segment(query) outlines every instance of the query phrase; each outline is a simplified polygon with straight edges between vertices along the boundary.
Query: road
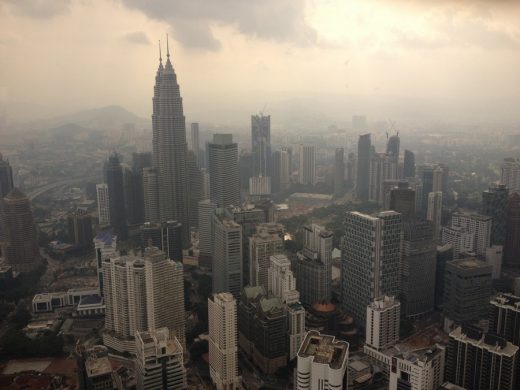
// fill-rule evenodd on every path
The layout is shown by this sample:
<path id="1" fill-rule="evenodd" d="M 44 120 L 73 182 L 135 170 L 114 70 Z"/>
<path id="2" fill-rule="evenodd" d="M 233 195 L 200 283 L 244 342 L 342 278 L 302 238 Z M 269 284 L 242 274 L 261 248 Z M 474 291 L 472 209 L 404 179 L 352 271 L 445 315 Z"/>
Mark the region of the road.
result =
<path id="1" fill-rule="evenodd" d="M 85 177 L 69 179 L 61 180 L 56 182 L 50 183 L 40 187 L 34 189 L 27 193 L 28 198 L 32 201 L 39 196 L 58 187 L 65 186 L 88 181 L 99 179 L 99 176 L 91 176 L 89 177 Z"/>

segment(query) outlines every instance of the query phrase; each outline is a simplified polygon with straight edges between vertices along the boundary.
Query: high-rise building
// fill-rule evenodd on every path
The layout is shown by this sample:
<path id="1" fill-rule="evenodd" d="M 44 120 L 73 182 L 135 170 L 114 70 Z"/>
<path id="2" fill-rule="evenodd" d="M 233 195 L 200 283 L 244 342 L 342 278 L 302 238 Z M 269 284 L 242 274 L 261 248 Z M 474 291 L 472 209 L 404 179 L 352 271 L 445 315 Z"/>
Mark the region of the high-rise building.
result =
<path id="1" fill-rule="evenodd" d="M 404 178 L 416 177 L 415 176 L 415 156 L 413 152 L 409 150 L 405 150 L 404 153 L 404 163 L 403 174 Z"/>
<path id="2" fill-rule="evenodd" d="M 509 192 L 508 188 L 504 185 L 498 185 L 492 186 L 487 190 L 482 193 L 482 207 L 481 211 L 483 215 L 487 215 L 492 217 L 491 244 L 496 245 L 505 245 L 508 213 L 507 207 Z"/>
<path id="3" fill-rule="evenodd" d="M 29 198 L 15 187 L 3 199 L 0 199 L 0 242 L 1 252 L 4 258 L 6 265 L 12 267 L 12 272 L 28 272 L 36 268 L 40 264 L 40 260 L 36 229 L 34 221 Z"/>
<path id="4" fill-rule="evenodd" d="M 220 293 L 211 295 L 208 299 L 209 342 L 209 354 L 210 376 L 217 390 L 234 390 L 240 388 L 241 379 L 238 375 L 237 306 L 236 301 L 232 294 L 228 293 Z"/>
<path id="5" fill-rule="evenodd" d="M 199 228 L 199 264 L 206 266 L 211 267 L 211 260 L 213 256 L 213 216 L 217 207 L 217 205 L 208 199 L 199 202 L 198 208 Z"/>
<path id="6" fill-rule="evenodd" d="M 110 225 L 109 196 L 108 188 L 107 184 L 104 183 L 96 185 L 97 200 L 98 208 L 98 221 L 100 226 L 106 226 Z"/>
<path id="7" fill-rule="evenodd" d="M 0 199 L 10 193 L 14 187 L 13 174 L 12 168 L 8 160 L 4 160 L 2 155 L 0 152 Z"/>
<path id="8" fill-rule="evenodd" d="M 306 185 L 315 185 L 316 181 L 315 167 L 316 161 L 316 149 L 315 145 L 305 145 L 301 144 L 299 151 L 299 183 Z"/>
<path id="9" fill-rule="evenodd" d="M 401 232 L 401 215 L 394 211 L 386 211 L 373 215 L 368 215 L 357 212 L 348 212 L 345 221 L 345 235 L 342 256 L 342 295 L 343 309 L 352 314 L 357 324 L 361 326 L 366 326 L 366 307 L 376 298 L 383 295 L 389 295 L 397 296 L 400 290 Z"/>
<path id="10" fill-rule="evenodd" d="M 493 245 L 486 249 L 486 253 L 485 260 L 486 258 L 486 263 L 492 266 L 492 279 L 500 279 L 502 271 L 503 255 L 503 246 L 499 245 Z"/>
<path id="11" fill-rule="evenodd" d="M 153 223 L 147 222 L 140 227 L 141 245 L 141 250 L 144 252 L 147 247 L 152 246 L 156 247 L 161 250 L 167 255 L 169 259 L 182 262 L 183 258 L 182 231 L 182 227 L 180 223 L 176 221 L 167 221 L 169 222 L 157 223 Z"/>
<path id="12" fill-rule="evenodd" d="M 392 188 L 390 192 L 390 196 L 389 209 L 397 212 L 401 214 L 403 219 L 413 218 L 415 215 L 415 190 L 408 186 L 408 182 L 404 181 L 399 181 L 398 186 Z"/>
<path id="13" fill-rule="evenodd" d="M 190 242 L 189 238 L 188 191 L 188 181 L 186 168 L 187 154 L 185 117 L 183 111 L 183 103 L 176 74 L 172 65 L 168 47 L 166 64 L 163 68 L 162 57 L 155 78 L 153 102 L 152 124 L 153 132 L 153 167 L 157 170 L 159 207 L 160 221 L 177 220 L 183 225 L 183 241 L 186 245 Z"/>
<path id="14" fill-rule="evenodd" d="M 123 177 L 123 169 L 118 155 L 114 153 L 109 158 L 105 166 L 105 171 L 106 181 L 108 188 L 109 211 L 110 215 L 110 224 L 118 238 L 124 241 L 127 239 L 128 233 L 126 210 L 125 195 Z"/>
<path id="15" fill-rule="evenodd" d="M 520 297 L 507 293 L 499 293 L 498 295 L 492 298 L 490 302 L 489 323 L 489 332 L 497 335 L 505 339 L 515 345 L 520 347 Z"/>
<path id="16" fill-rule="evenodd" d="M 193 151 L 189 151 L 187 154 L 188 189 L 189 193 L 188 201 L 189 213 L 189 222 L 191 227 L 198 227 L 198 204 L 203 198 L 203 178 L 202 173 L 200 169 L 197 164 L 197 160 Z"/>
<path id="17" fill-rule="evenodd" d="M 430 192 L 428 196 L 427 220 L 431 222 L 433 226 L 433 233 L 435 239 L 440 239 L 441 229 L 442 203 L 443 193 L 440 191 L 435 192 Z"/>
<path id="18" fill-rule="evenodd" d="M 128 175 L 126 179 L 130 179 L 126 190 L 127 214 L 129 223 L 134 224 L 139 224 L 145 221 L 144 181 L 143 174 L 144 169 L 150 168 L 152 164 L 152 156 L 151 152 L 138 152 L 132 154 L 132 168 L 128 171 Z"/>
<path id="19" fill-rule="evenodd" d="M 160 222 L 159 190 L 159 179 L 157 171 L 155 168 L 145 168 L 143 171 L 143 175 L 144 219 L 145 222 Z"/>
<path id="20" fill-rule="evenodd" d="M 445 379 L 454 384 L 461 386 L 466 389 L 494 389 L 515 390 L 515 373 L 519 358 L 518 347 L 497 336 L 483 332 L 478 328 L 470 326 L 462 326 L 454 329 L 449 335 L 449 340 L 446 352 Z"/>
<path id="21" fill-rule="evenodd" d="M 452 226 L 460 227 L 464 229 L 474 236 L 474 245 L 472 249 L 477 255 L 484 256 L 486 255 L 486 249 L 490 247 L 491 237 L 492 217 L 474 213 L 456 212 L 452 214 Z"/>
<path id="22" fill-rule="evenodd" d="M 345 172 L 344 152 L 344 148 L 336 148 L 335 152 L 334 167 L 334 196 L 342 196 L 344 192 Z"/>
<path id="23" fill-rule="evenodd" d="M 506 237 L 504 249 L 504 262 L 505 264 L 518 267 L 520 264 L 520 193 L 516 192 L 511 194 L 508 201 L 508 216 L 506 228 Z"/>
<path id="24" fill-rule="evenodd" d="M 271 234 L 265 229 L 259 228 L 256 234 L 253 235 L 249 240 L 249 248 L 250 264 L 249 262 L 250 276 L 249 280 L 251 286 L 263 285 L 267 292 L 268 286 L 268 271 L 270 264 L 270 258 L 271 256 L 283 253 L 284 247 L 283 239 L 276 234 Z"/>
<path id="25" fill-rule="evenodd" d="M 323 389 L 347 389 L 346 373 L 347 369 L 349 349 L 349 344 L 344 341 L 337 340 L 332 336 L 321 334 L 316 331 L 309 331 L 306 336 L 297 354 L 297 369 L 295 389 L 300 390 Z"/>
<path id="26" fill-rule="evenodd" d="M 281 190 L 280 182 L 282 173 L 281 174 L 282 155 L 281 151 L 277 150 L 272 153 L 271 162 L 272 160 L 271 179 L 271 190 L 273 194 L 278 194 Z"/>
<path id="27" fill-rule="evenodd" d="M 383 205 L 384 201 L 384 183 L 388 180 L 397 180 L 397 162 L 392 158 L 394 157 L 384 153 L 373 153 L 370 158 L 369 181 L 369 200 Z"/>
<path id="28" fill-rule="evenodd" d="M 369 199 L 370 166 L 371 158 L 371 141 L 370 134 L 363 134 L 365 135 L 360 135 L 358 143 L 357 163 L 356 186 L 356 194 L 358 199 L 366 201 Z"/>
<path id="29" fill-rule="evenodd" d="M 291 149 L 284 147 L 279 151 L 273 152 L 272 159 L 272 173 L 271 188 L 273 193 L 277 193 L 281 191 L 286 191 L 290 186 L 290 181 L 292 169 L 291 166 Z"/>
<path id="30" fill-rule="evenodd" d="M 253 176 L 271 177 L 271 126 L 270 121 L 271 117 L 260 114 L 260 115 L 251 115 L 251 134 L 252 144 L 253 168 Z"/>
<path id="31" fill-rule="evenodd" d="M 67 216 L 69 236 L 72 243 L 78 248 L 87 250 L 92 248 L 93 238 L 92 225 L 91 216 L 85 210 L 78 209 L 68 214 L 70 215 Z"/>
<path id="32" fill-rule="evenodd" d="M 248 190 L 249 186 L 249 180 L 253 175 L 253 156 L 249 151 L 245 150 L 241 150 L 239 157 L 239 180 L 241 189 Z M 208 153 L 209 156 L 209 150 Z"/>
<path id="33" fill-rule="evenodd" d="M 271 194 L 271 177 L 256 176 L 249 178 L 249 195 L 254 198 L 263 197 L 267 196 Z"/>
<path id="34" fill-rule="evenodd" d="M 200 150 L 199 139 L 199 123 L 195 122 L 193 122 L 190 129 L 191 131 L 190 136 L 191 134 L 191 150 L 194 154 L 195 160 L 197 167 L 200 167 L 201 165 L 199 161 Z"/>
<path id="35" fill-rule="evenodd" d="M 433 192 L 434 176 L 435 165 L 431 164 L 425 164 L 418 167 L 417 172 L 417 177 L 421 180 L 422 186 L 422 191 L 421 208 L 420 212 L 423 217 L 426 217 L 427 213 L 428 201 L 429 192 Z"/>
<path id="36" fill-rule="evenodd" d="M 443 307 L 444 297 L 444 291 L 445 271 L 447 262 L 452 261 L 453 259 L 453 246 L 450 244 L 444 244 L 446 245 L 437 246 L 436 251 L 436 262 L 435 285 L 435 305 L 437 309 L 441 309 Z"/>
<path id="37" fill-rule="evenodd" d="M 76 349 L 76 356 L 79 384 L 79 388 L 84 390 L 112 389 L 116 387 L 116 383 L 114 381 L 114 374 L 108 355 L 108 349 L 104 346 L 100 345 L 96 345 L 86 350 L 80 346 Z"/>
<path id="38" fill-rule="evenodd" d="M 453 259 L 459 259 L 461 254 L 465 254 L 472 253 L 474 249 L 474 244 L 475 238 L 474 234 L 468 232 L 465 228 L 457 226 L 446 226 L 442 228 L 441 235 L 441 240 L 443 244 L 450 244 L 453 249 Z"/>
<path id="39" fill-rule="evenodd" d="M 400 138 L 398 134 L 397 135 L 393 135 L 388 138 L 386 152 L 391 158 L 393 160 L 397 163 L 399 159 L 400 149 Z"/>
<path id="40" fill-rule="evenodd" d="M 483 261 L 472 258 L 454 260 L 446 263 L 444 289 L 444 313 L 447 320 L 445 324 L 450 325 L 451 323 L 462 324 L 475 322 L 487 318 L 489 301 L 491 295 L 492 273 L 492 267 L 488 265 Z"/>
<path id="41" fill-rule="evenodd" d="M 399 296 L 401 301 L 403 314 L 408 317 L 416 317 L 421 316 L 433 311 L 435 300 L 435 281 L 434 277 L 436 270 L 436 245 L 433 234 L 433 227 L 430 222 L 422 220 L 410 220 L 402 222 L 401 261 L 401 292 Z"/>
<path id="42" fill-rule="evenodd" d="M 213 263 L 212 267 L 213 271 L 213 293 L 230 292 L 237 299 L 239 299 L 243 284 L 242 251 L 242 227 L 230 218 L 226 217 L 223 209 L 217 209 L 213 216 Z"/>
<path id="43" fill-rule="evenodd" d="M 300 293 L 300 298 L 303 304 L 310 307 L 317 302 L 329 302 L 331 297 L 332 247 L 333 233 L 316 224 L 308 225 L 303 227 L 304 239 L 303 250 L 298 252 L 296 260 L 295 269 L 297 280 L 297 286 Z"/>
<path id="44" fill-rule="evenodd" d="M 105 231 L 97 234 L 93 241 L 95 249 L 97 274 L 100 296 L 104 296 L 103 275 L 103 262 L 108 259 L 118 257 L 117 246 L 117 237 L 113 236 L 111 232 Z"/>
<path id="45" fill-rule="evenodd" d="M 240 206 L 240 191 L 238 161 L 238 146 L 233 141 L 231 134 L 214 134 L 213 142 L 209 144 L 209 162 L 210 184 L 210 199 L 220 207 L 226 207 L 230 205 Z"/>
<path id="46" fill-rule="evenodd" d="M 366 344 L 371 347 L 379 350 L 387 348 L 395 344 L 399 339 L 400 315 L 400 311 L 401 303 L 393 296 L 383 296 L 377 298 L 367 306 L 366 335 Z"/>
<path id="47" fill-rule="evenodd" d="M 179 390 L 187 389 L 187 383 L 186 370 L 183 363 L 183 349 L 180 343 L 174 336 L 172 337 L 168 329 L 164 327 L 148 331 L 138 331 L 136 334 L 136 348 L 135 367 L 138 390 L 158 389 Z"/>
<path id="48" fill-rule="evenodd" d="M 516 160 L 512 158 L 506 158 L 501 166 L 501 176 L 500 183 L 505 185 L 511 192 L 520 192 L 520 160 Z"/>

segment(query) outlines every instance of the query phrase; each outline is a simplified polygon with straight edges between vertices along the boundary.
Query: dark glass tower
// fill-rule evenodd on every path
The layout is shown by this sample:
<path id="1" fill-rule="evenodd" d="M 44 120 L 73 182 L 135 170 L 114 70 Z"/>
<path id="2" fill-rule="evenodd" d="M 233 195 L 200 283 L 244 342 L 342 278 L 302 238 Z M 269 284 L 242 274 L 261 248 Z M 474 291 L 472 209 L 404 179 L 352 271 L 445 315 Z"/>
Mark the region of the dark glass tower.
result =
<path id="1" fill-rule="evenodd" d="M 520 267 L 520 194 L 516 192 L 509 197 L 508 204 L 508 215 L 506 237 L 504 251 L 504 263 L 516 267 Z"/>
<path id="2" fill-rule="evenodd" d="M 13 181 L 13 175 L 12 168 L 7 160 L 4 160 L 2 155 L 0 152 L 0 199 L 6 196 L 12 190 L 14 186 Z"/>
<path id="3" fill-rule="evenodd" d="M 271 139 L 270 135 L 271 131 L 270 126 L 270 116 L 265 116 L 261 114 L 259 115 L 251 115 L 251 130 L 252 144 L 253 166 L 253 176 L 271 176 Z"/>
<path id="4" fill-rule="evenodd" d="M 404 178 L 416 177 L 415 176 L 415 156 L 413 152 L 409 150 L 405 150 L 404 153 L 404 161 L 403 174 Z"/>
<path id="5" fill-rule="evenodd" d="M 118 155 L 114 153 L 109 158 L 105 166 L 105 175 L 108 188 L 109 204 L 110 224 L 118 238 L 122 240 L 126 240 L 128 236 L 125 195 L 125 189 L 123 177 L 123 169 L 119 159 Z"/>
<path id="6" fill-rule="evenodd" d="M 187 158 L 186 130 L 185 119 L 183 112 L 183 103 L 176 74 L 172 65 L 168 48 L 166 64 L 163 68 L 161 57 L 156 76 L 156 82 L 154 88 L 152 121 L 153 133 L 153 166 L 157 169 L 159 194 L 159 212 L 161 221 L 177 220 L 182 224 L 184 242 L 189 243 L 188 185 L 186 164 Z"/>
<path id="7" fill-rule="evenodd" d="M 371 145 L 371 141 L 370 134 L 363 134 L 365 135 L 360 135 L 358 143 L 357 177 L 356 182 L 356 192 L 358 200 L 368 200 L 369 196 L 369 175 L 370 167 Z"/>
<path id="8" fill-rule="evenodd" d="M 485 215 L 491 216 L 493 219 L 491 235 L 491 244 L 496 245 L 504 245 L 506 237 L 507 220 L 508 216 L 507 209 L 508 197 L 509 191 L 505 185 L 496 185 L 483 192 L 482 197 L 482 214 Z"/>

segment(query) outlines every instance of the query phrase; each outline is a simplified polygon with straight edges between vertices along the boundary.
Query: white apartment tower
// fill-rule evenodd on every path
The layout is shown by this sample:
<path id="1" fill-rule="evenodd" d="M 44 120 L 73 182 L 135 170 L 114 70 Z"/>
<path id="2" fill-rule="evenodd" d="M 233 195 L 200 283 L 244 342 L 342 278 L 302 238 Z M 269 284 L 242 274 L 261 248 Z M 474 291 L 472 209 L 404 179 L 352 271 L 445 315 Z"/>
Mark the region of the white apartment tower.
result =
<path id="1" fill-rule="evenodd" d="M 268 271 L 270 264 L 270 257 L 274 255 L 283 253 L 284 247 L 282 238 L 276 234 L 272 234 L 265 229 L 259 226 L 256 233 L 249 239 L 250 273 L 250 282 L 251 286 L 263 286 L 267 291 L 268 287 Z"/>
<path id="2" fill-rule="evenodd" d="M 460 253 L 469 253 L 473 252 L 474 246 L 475 237 L 473 233 L 468 232 L 465 228 L 457 226 L 446 226 L 442 228 L 442 234 L 441 239 L 443 244 L 451 244 L 453 247 L 453 259 L 459 259 Z"/>
<path id="3" fill-rule="evenodd" d="M 213 382 L 218 390 L 234 390 L 240 388 L 241 379 L 238 375 L 238 358 L 237 335 L 237 310 L 236 301 L 232 294 L 228 293 L 219 293 L 211 295 L 208 299 L 209 343 L 209 352 L 210 374 Z"/>
<path id="4" fill-rule="evenodd" d="M 313 145 L 300 145 L 299 156 L 299 182 L 302 184 L 309 184 L 313 185 L 316 183 L 315 166 L 315 161 L 316 147 Z"/>
<path id="5" fill-rule="evenodd" d="M 182 390 L 187 389 L 187 382 L 186 371 L 183 364 L 183 349 L 178 340 L 174 337 L 172 338 L 167 328 L 160 328 L 153 331 L 136 332 L 136 355 L 135 362 L 137 385 L 137 390 Z"/>
<path id="6" fill-rule="evenodd" d="M 98 211 L 99 225 L 106 226 L 110 225 L 109 199 L 108 191 L 108 187 L 106 183 L 96 185 L 97 200 L 98 206 Z"/>
<path id="7" fill-rule="evenodd" d="M 367 308 L 366 333 L 366 344 L 371 347 L 380 350 L 394 345 L 399 339 L 400 313 L 400 302 L 392 296 L 384 296 L 375 299 Z"/>
<path id="8" fill-rule="evenodd" d="M 510 193 L 515 192 L 520 192 L 520 161 L 512 158 L 508 158 L 504 160 L 501 166 L 501 176 L 500 183 L 505 185 L 510 189 Z"/>
<path id="9" fill-rule="evenodd" d="M 452 215 L 452 226 L 455 226 L 463 228 L 474 236 L 474 244 L 473 251 L 478 255 L 485 256 L 487 248 L 489 248 L 491 243 L 491 239 L 492 217 L 474 213 L 461 213 L 457 212 Z"/>

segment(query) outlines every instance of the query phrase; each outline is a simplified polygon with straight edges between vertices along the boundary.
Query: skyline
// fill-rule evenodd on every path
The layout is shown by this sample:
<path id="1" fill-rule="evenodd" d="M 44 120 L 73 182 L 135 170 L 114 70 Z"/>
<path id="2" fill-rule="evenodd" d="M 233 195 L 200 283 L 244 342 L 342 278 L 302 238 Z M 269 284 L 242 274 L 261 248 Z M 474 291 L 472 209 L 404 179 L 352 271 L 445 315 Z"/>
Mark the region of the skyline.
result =
<path id="1" fill-rule="evenodd" d="M 148 81 L 153 77 L 158 56 L 158 39 L 164 40 L 168 32 L 174 65 L 181 77 L 187 120 L 225 124 L 235 121 L 246 124 L 250 114 L 265 110 L 275 116 L 320 116 L 341 121 L 359 113 L 375 118 L 391 117 L 399 120 L 518 121 L 520 116 L 514 108 L 520 100 L 520 29 L 514 24 L 520 13 L 520 3 L 502 1 L 492 6 L 482 1 L 450 2 L 382 1 L 304 1 L 300 2 L 276 1 L 245 6 L 230 0 L 219 7 L 202 2 L 178 2 L 165 8 L 163 0 L 152 3 L 128 0 L 99 3 L 74 1 L 52 2 L 42 0 L 36 3 L 5 1 L 0 5 L 1 31 L 0 52 L 0 118 L 5 122 L 50 117 L 107 105 L 120 105 L 144 118 L 150 118 L 152 90 Z"/>

